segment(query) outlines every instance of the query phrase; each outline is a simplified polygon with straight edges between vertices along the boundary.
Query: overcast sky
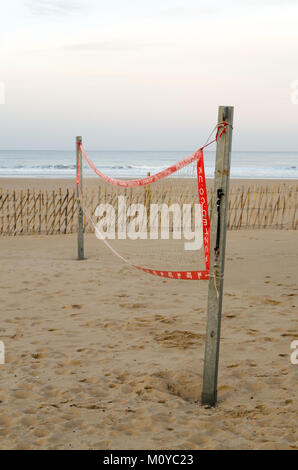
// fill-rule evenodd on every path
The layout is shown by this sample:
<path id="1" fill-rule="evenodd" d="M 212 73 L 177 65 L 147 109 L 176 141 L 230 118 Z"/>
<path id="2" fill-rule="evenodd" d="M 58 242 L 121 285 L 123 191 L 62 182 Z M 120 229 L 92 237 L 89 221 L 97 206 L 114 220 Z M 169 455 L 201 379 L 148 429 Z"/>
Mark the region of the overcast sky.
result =
<path id="1" fill-rule="evenodd" d="M 39 149 L 72 149 L 75 135 L 82 135 L 87 149 L 191 150 L 201 146 L 216 122 L 218 105 L 235 105 L 233 148 L 239 150 L 298 150 L 298 106 L 291 102 L 291 83 L 298 78 L 298 0 L 96 0 L 1 0 L 0 55 L 0 80 L 5 86 L 5 104 L 0 104 L 0 148 Z"/>

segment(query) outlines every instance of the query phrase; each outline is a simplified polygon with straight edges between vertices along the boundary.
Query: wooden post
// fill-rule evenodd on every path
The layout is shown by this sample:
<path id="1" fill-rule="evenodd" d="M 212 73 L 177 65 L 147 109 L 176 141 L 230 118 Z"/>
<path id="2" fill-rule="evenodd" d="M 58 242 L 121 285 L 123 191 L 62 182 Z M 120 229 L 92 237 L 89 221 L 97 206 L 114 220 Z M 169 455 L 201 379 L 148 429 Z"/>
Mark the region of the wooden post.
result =
<path id="1" fill-rule="evenodd" d="M 80 193 L 83 194 L 83 176 L 82 171 L 83 167 L 82 162 L 82 155 L 79 149 L 79 143 L 82 143 L 82 137 L 77 135 L 76 140 L 76 168 L 78 172 L 78 166 L 80 163 L 80 176 L 79 180 L 80 192 L 77 185 L 77 189 L 78 211 L 78 235 L 77 242 L 78 256 L 78 260 L 84 260 L 84 241 L 83 218 L 83 210 L 79 199 Z"/>
<path id="2" fill-rule="evenodd" d="M 217 401 L 217 389 L 220 337 L 222 304 L 223 292 L 223 283 L 226 237 L 227 211 L 228 205 L 230 166 L 230 160 L 232 137 L 233 113 L 233 107 L 219 106 L 218 123 L 225 121 L 230 124 L 226 128 L 226 132 L 218 139 L 216 153 L 216 160 L 214 190 L 214 198 L 212 214 L 211 233 L 210 270 L 208 297 L 207 322 L 203 384 L 202 399 L 202 405 L 215 406 Z"/>

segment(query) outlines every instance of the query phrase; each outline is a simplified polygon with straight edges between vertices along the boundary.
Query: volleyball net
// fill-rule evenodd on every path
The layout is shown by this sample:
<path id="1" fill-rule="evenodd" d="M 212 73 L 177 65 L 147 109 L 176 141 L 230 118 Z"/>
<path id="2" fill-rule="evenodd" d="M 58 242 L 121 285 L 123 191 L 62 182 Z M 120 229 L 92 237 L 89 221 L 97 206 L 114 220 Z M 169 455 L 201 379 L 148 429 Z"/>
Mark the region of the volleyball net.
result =
<path id="1" fill-rule="evenodd" d="M 209 279 L 210 261 L 210 228 L 204 162 L 204 149 L 221 138 L 226 131 L 227 124 L 224 120 L 216 126 L 205 145 L 191 155 L 156 173 L 140 179 L 117 179 L 107 175 L 95 165 L 79 141 L 78 146 L 78 159 L 76 181 L 78 190 L 79 202 L 85 215 L 94 227 L 96 237 L 116 256 L 123 262 L 146 273 L 166 278 L 190 280 Z M 94 212 L 90 213 L 84 204 L 83 191 L 80 182 L 83 159 L 99 178 L 101 198 Z"/>

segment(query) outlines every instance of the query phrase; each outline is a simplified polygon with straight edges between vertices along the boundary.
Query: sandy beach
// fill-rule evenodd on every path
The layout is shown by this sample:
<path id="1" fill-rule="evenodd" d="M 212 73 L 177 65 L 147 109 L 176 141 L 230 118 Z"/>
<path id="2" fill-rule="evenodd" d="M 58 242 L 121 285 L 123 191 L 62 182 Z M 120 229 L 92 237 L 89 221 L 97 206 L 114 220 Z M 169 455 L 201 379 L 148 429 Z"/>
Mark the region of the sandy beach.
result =
<path id="1" fill-rule="evenodd" d="M 4 178 L 0 178 L 0 188 L 4 190 L 25 190 L 29 188 L 37 191 L 42 190 L 47 191 L 56 190 L 60 188 L 63 190 L 67 189 L 72 190 L 75 188 L 75 178 Z M 253 185 L 265 186 L 268 185 L 276 187 L 283 185 L 291 186 L 295 187 L 297 184 L 297 179 L 260 179 L 256 180 L 250 179 L 230 179 L 230 188 L 242 187 L 246 188 Z M 99 186 L 100 182 L 99 178 L 84 178 L 84 186 L 89 191 Z M 206 179 L 207 188 L 213 187 L 213 179 Z M 179 184 L 189 184 L 184 180 L 179 178 Z"/>
<path id="2" fill-rule="evenodd" d="M 297 449 L 297 365 L 291 364 L 291 342 L 297 339 L 297 231 L 245 230 L 238 232 L 228 232 L 219 379 L 219 404 L 214 410 L 200 407 L 206 320 L 207 282 L 163 280 L 135 270 L 121 263 L 91 234 L 86 236 L 85 250 L 86 260 L 76 261 L 76 235 L 2 237 L 0 242 L 1 260 L 1 316 L 0 339 L 6 347 L 6 363 L 0 366 L 0 449 Z"/>
<path id="3" fill-rule="evenodd" d="M 209 467 L 213 458 L 243 465 L 246 453 L 199 452 L 206 450 L 298 450 L 298 145 L 297 134 L 298 114 L 297 29 L 298 1 L 229 2 L 188 0 L 177 2 L 165 1 L 103 2 L 76 0 L 28 0 L 2 3 L 1 47 L 0 104 L 1 126 L 0 165 L 0 450 L 94 450 L 84 454 L 84 466 L 113 465 L 193 465 L 202 470 L 204 456 Z M 9 454 L 22 457 L 22 464 L 43 456 L 42 452 Z M 245 463 L 258 460 L 259 453 L 251 451 Z M 77 464 L 77 453 L 68 453 L 66 459 Z M 284 462 L 283 452 L 271 453 L 276 465 L 277 453 Z"/>

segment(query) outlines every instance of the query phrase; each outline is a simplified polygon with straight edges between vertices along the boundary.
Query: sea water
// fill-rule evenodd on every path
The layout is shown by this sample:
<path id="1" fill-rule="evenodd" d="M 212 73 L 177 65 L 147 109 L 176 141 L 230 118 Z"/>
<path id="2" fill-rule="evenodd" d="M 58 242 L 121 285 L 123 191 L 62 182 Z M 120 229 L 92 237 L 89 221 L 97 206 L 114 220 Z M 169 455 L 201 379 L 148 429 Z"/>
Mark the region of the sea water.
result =
<path id="1" fill-rule="evenodd" d="M 46 150 L 0 150 L 0 177 L 60 178 L 75 178 L 76 156 L 74 151 Z M 138 178 L 146 176 L 148 172 L 153 174 L 173 164 L 191 154 L 193 151 L 90 151 L 86 150 L 88 154 L 98 168 L 104 173 L 112 177 L 123 178 Z M 256 179 L 298 179 L 298 152 L 271 152 L 233 151 L 231 162 L 231 178 Z M 204 155 L 206 178 L 214 177 L 215 152 L 205 150 Z M 84 169 L 84 177 L 96 176 L 86 163 Z"/>

